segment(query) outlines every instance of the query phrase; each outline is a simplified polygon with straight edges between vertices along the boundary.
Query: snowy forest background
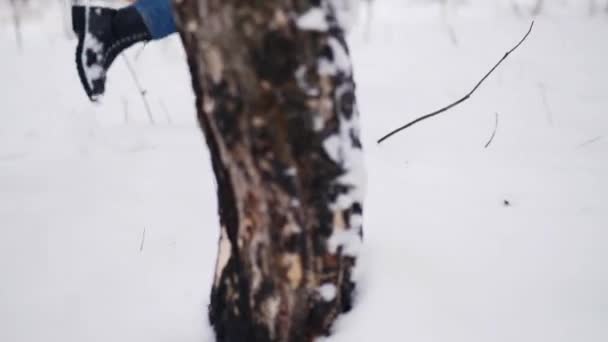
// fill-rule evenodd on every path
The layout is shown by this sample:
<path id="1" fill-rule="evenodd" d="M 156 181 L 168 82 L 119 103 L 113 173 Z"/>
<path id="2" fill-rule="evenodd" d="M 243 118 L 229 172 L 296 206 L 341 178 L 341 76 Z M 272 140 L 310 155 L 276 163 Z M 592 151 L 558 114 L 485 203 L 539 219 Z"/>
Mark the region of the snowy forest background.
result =
<path id="1" fill-rule="evenodd" d="M 608 2 L 596 0 L 378 0 L 362 3 L 347 20 L 354 25 L 349 35 L 358 87 L 369 176 L 364 249 L 359 270 L 359 295 L 355 311 L 341 318 L 330 341 L 553 342 L 602 342 L 608 340 L 608 91 Z M 129 49 L 126 61 L 120 58 L 109 74 L 108 92 L 102 105 L 91 105 L 80 88 L 74 65 L 74 46 L 64 0 L 5 0 L 0 6 L 0 341 L 20 342 L 47 341 L 212 341 L 205 314 L 218 236 L 214 183 L 204 142 L 197 127 L 186 62 L 178 37 Z M 529 39 L 465 105 L 410 129 L 379 146 L 375 140 L 392 129 L 463 96 L 524 33 L 533 17 L 537 25 Z M 495 128 L 495 138 L 485 147 Z"/>

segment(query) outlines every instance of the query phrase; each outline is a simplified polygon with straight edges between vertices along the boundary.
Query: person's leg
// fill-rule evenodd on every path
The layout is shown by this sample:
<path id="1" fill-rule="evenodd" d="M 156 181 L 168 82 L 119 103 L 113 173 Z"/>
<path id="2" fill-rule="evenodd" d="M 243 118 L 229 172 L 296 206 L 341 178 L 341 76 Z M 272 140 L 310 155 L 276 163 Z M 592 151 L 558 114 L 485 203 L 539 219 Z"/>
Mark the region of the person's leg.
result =
<path id="1" fill-rule="evenodd" d="M 122 51 L 139 42 L 163 38 L 175 32 L 175 24 L 173 18 L 170 0 L 139 0 L 133 5 L 118 10 L 102 7 L 91 7 L 83 5 L 72 6 L 73 27 L 78 37 L 78 44 L 76 54 L 76 61 L 79 76 L 84 89 L 91 100 L 96 101 L 105 91 L 106 74 L 115 59 Z"/>
<path id="2" fill-rule="evenodd" d="M 170 0 L 137 0 L 133 6 L 136 8 L 141 15 L 153 39 L 161 39 L 171 34 L 176 32 L 176 29 L 171 6 Z"/>

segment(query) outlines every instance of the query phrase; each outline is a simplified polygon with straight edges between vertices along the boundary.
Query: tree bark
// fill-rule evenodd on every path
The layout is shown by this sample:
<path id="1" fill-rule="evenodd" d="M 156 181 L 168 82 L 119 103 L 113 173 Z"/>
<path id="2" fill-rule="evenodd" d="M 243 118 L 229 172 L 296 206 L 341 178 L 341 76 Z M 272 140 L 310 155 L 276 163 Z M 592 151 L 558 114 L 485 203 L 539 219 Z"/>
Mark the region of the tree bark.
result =
<path id="1" fill-rule="evenodd" d="M 212 288 L 209 316 L 218 341 L 234 342 L 239 341 L 313 341 L 317 336 L 328 334 L 336 316 L 351 309 L 355 286 L 352 276 L 362 237 L 362 204 L 365 181 L 355 91 L 348 49 L 333 6 L 327 0 L 174 0 L 177 24 L 188 58 L 196 101 L 199 122 L 207 141 L 217 182 L 221 232 L 216 270 Z"/>

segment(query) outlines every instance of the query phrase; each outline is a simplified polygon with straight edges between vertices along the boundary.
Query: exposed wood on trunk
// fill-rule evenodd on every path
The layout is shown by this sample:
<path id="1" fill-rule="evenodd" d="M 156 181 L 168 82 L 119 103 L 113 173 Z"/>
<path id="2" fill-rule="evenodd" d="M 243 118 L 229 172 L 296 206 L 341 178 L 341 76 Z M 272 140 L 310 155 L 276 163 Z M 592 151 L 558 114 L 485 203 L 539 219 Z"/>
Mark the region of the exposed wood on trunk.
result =
<path id="1" fill-rule="evenodd" d="M 362 208 L 364 177 L 355 90 L 347 46 L 330 2 L 315 0 L 277 0 L 255 1 L 225 0 L 175 0 L 176 17 L 191 69 L 199 120 L 208 144 L 217 181 L 221 232 L 215 278 L 211 295 L 210 316 L 218 341 L 310 341 L 328 332 L 337 315 L 351 308 L 354 288 L 352 274 L 362 235 Z"/>

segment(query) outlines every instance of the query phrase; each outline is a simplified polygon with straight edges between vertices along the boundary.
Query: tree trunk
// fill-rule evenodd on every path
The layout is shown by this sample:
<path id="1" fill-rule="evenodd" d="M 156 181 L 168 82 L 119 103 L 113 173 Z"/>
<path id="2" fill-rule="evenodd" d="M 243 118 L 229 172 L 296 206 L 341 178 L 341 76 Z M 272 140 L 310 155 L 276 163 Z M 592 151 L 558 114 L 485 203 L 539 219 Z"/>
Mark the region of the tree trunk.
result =
<path id="1" fill-rule="evenodd" d="M 327 0 L 174 0 L 177 24 L 188 56 L 199 120 L 209 148 L 217 181 L 221 233 L 209 314 L 218 341 L 312 341 L 318 336 L 328 333 L 337 315 L 350 309 L 355 287 L 352 276 L 362 236 L 362 201 L 365 182 L 354 85 L 348 49 L 333 7 Z"/>

